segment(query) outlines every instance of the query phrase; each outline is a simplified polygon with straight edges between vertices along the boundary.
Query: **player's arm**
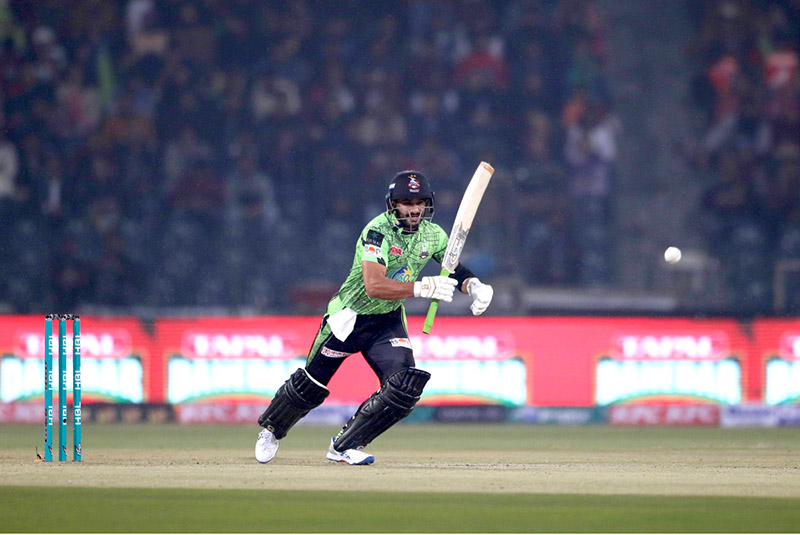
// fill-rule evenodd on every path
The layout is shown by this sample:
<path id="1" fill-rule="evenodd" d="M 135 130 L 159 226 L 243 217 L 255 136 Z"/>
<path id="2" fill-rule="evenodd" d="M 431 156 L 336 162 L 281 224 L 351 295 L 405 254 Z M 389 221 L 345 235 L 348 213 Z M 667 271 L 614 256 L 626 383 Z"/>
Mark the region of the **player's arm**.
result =
<path id="1" fill-rule="evenodd" d="M 468 268 L 459 263 L 450 277 L 456 280 L 459 288 L 461 292 L 467 294 L 474 299 L 470 307 L 473 315 L 480 315 L 487 309 L 493 297 L 493 290 L 492 286 L 481 282 Z"/>
<path id="2" fill-rule="evenodd" d="M 391 300 L 396 300 L 414 297 L 414 282 L 401 282 L 386 277 L 386 266 L 376 262 L 368 261 L 362 261 L 362 268 L 363 278 L 367 295 L 372 298 L 376 299 Z"/>
<path id="3" fill-rule="evenodd" d="M 463 294 L 468 294 L 468 285 L 470 280 L 476 277 L 472 271 L 468 268 L 460 263 L 459 263 L 454 271 L 448 276 L 457 281 L 457 287 Z"/>
<path id="4" fill-rule="evenodd" d="M 397 300 L 412 297 L 419 297 L 443 300 L 451 303 L 456 283 L 454 279 L 439 276 L 423 277 L 420 281 L 412 282 L 400 282 L 386 277 L 386 266 L 378 262 L 362 261 L 362 273 L 367 295 L 371 298 L 389 300 Z"/>

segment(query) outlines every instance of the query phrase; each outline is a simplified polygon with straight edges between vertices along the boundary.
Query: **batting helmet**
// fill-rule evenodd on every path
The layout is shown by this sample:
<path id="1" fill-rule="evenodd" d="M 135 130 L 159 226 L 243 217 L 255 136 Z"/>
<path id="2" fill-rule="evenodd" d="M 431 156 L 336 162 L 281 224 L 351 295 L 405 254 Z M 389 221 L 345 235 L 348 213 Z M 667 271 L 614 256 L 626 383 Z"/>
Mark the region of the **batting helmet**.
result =
<path id="1" fill-rule="evenodd" d="M 423 214 L 423 219 L 429 221 L 432 219 L 435 209 L 435 196 L 428 180 L 422 173 L 412 170 L 406 170 L 398 173 L 393 177 L 389 185 L 386 197 L 386 206 L 389 213 L 396 217 L 401 225 L 404 223 L 396 212 L 396 202 L 400 200 L 409 199 L 421 199 L 425 200 L 425 210 Z"/>

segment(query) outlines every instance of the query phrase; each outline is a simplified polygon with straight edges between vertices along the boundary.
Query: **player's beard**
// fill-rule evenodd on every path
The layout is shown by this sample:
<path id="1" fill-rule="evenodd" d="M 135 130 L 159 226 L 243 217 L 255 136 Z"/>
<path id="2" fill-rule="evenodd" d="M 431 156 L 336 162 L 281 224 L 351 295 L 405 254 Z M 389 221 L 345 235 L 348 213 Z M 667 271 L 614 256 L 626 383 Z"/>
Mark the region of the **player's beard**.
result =
<path id="1" fill-rule="evenodd" d="M 401 218 L 399 217 L 397 218 L 400 225 L 405 231 L 411 232 L 415 232 L 418 230 L 423 219 L 424 211 L 420 211 L 412 214 L 406 214 L 406 217 Z"/>

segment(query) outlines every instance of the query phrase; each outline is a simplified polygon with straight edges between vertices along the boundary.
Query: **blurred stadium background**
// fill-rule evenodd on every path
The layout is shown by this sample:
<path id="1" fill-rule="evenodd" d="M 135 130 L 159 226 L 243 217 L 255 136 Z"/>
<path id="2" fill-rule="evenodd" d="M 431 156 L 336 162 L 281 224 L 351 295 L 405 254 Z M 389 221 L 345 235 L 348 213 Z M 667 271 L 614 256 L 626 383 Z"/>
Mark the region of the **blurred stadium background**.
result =
<path id="1" fill-rule="evenodd" d="M 0 0 L 0 333 L 0 421 L 39 422 L 44 312 L 79 312 L 84 320 L 84 395 L 88 420 L 250 421 L 307 350 L 325 303 L 349 270 L 356 233 L 382 206 L 387 181 L 397 169 L 420 168 L 431 178 L 437 195 L 437 221 L 448 230 L 465 185 L 478 160 L 490 161 L 498 170 L 481 208 L 463 261 L 496 289 L 488 317 L 469 319 L 466 298 L 442 308 L 431 338 L 414 337 L 418 359 L 440 372 L 416 418 L 539 421 L 796 425 L 800 420 L 800 321 L 800 85 L 798 78 L 800 3 L 796 0 L 554 0 L 346 2 L 215 0 Z M 375 385 L 367 370 L 352 358 L 335 381 L 348 382 L 321 409 L 316 421 L 341 420 Z M 668 266 L 661 254 L 670 244 L 683 249 L 683 261 Z M 408 312 L 418 316 L 425 304 L 409 300 Z"/>

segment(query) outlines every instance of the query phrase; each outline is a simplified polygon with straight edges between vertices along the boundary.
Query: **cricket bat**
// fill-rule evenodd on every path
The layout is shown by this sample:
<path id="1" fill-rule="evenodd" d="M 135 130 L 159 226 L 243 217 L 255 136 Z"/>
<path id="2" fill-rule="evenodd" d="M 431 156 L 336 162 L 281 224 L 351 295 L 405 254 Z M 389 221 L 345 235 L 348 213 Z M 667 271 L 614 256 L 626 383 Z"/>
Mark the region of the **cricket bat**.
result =
<path id="1" fill-rule="evenodd" d="M 442 262 L 441 276 L 447 276 L 454 271 L 459 262 L 467 236 L 470 230 L 479 205 L 490 180 L 494 172 L 494 168 L 488 162 L 481 162 L 472 177 L 465 192 L 458 209 Z M 429 334 L 438 308 L 439 300 L 432 300 L 423 327 L 423 333 Z"/>

